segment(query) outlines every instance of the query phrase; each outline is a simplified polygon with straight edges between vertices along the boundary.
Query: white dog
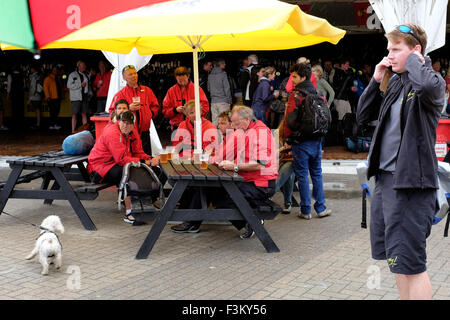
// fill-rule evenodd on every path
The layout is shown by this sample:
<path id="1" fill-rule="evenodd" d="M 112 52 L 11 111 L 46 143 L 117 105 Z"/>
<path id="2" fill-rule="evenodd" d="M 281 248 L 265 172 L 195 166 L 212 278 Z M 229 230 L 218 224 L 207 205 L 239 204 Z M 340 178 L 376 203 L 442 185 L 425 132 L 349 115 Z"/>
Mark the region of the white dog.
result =
<path id="1" fill-rule="evenodd" d="M 54 262 L 56 269 L 60 269 L 62 262 L 62 247 L 56 232 L 64 233 L 64 228 L 61 222 L 59 217 L 55 215 L 50 215 L 42 221 L 40 228 L 41 230 L 39 237 L 36 240 L 35 246 L 31 253 L 25 258 L 28 260 L 32 259 L 39 252 L 39 261 L 43 267 L 41 274 L 44 275 L 48 275 L 49 265 Z"/>

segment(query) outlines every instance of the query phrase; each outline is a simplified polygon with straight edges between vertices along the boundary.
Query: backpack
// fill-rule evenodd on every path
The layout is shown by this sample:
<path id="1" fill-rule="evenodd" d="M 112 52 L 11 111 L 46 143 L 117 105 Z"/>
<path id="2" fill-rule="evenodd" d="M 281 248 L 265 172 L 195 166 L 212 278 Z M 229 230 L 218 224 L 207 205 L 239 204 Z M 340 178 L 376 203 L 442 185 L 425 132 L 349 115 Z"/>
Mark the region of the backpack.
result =
<path id="1" fill-rule="evenodd" d="M 346 145 L 348 150 L 356 153 L 363 152 L 369 152 L 371 142 L 372 138 L 370 137 L 361 137 L 357 136 L 359 137 L 346 137 L 345 139 Z"/>
<path id="2" fill-rule="evenodd" d="M 435 225 L 441 221 L 446 217 L 446 223 L 444 229 L 444 237 L 448 237 L 448 233 L 450 222 L 450 211 L 448 198 L 450 198 L 450 164 L 445 162 L 438 161 L 438 177 L 439 189 L 436 190 L 436 202 L 435 213 L 433 217 L 432 225 Z M 361 228 L 367 228 L 367 210 L 366 199 L 372 197 L 375 189 L 375 178 L 373 175 L 368 181 L 367 179 L 368 161 L 363 161 L 365 162 L 358 163 L 356 167 L 357 175 L 363 191 L 362 196 L 362 215 Z"/>
<path id="3" fill-rule="evenodd" d="M 118 198 L 118 207 L 121 211 L 123 200 L 129 196 L 131 196 L 138 199 L 142 204 L 142 200 L 148 197 L 156 198 L 159 195 L 160 200 L 164 201 L 163 185 L 158 177 L 148 165 L 141 163 L 129 162 L 123 168 L 123 174 L 118 189 L 119 193 Z"/>
<path id="4" fill-rule="evenodd" d="M 323 136 L 327 133 L 331 120 L 331 114 L 327 104 L 322 96 L 316 92 L 317 93 L 308 93 L 302 90 L 299 90 L 300 94 L 305 97 L 299 106 L 299 99 L 296 97 L 296 108 L 286 117 L 286 123 L 288 127 L 293 133 L 295 135 L 302 137 Z"/>

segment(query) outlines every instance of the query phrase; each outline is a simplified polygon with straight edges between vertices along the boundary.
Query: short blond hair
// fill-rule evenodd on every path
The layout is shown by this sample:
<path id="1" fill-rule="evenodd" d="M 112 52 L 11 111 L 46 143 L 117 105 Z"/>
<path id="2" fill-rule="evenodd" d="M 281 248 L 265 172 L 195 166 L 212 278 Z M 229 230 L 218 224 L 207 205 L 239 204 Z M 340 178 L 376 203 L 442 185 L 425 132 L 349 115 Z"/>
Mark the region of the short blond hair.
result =
<path id="1" fill-rule="evenodd" d="M 266 67 L 261 70 L 263 75 L 263 76 L 267 78 L 270 74 L 274 74 L 276 72 L 275 68 L 271 67 Z"/>
<path id="2" fill-rule="evenodd" d="M 184 109 L 184 113 L 187 117 L 187 115 L 192 109 L 195 109 L 195 100 L 191 100 L 187 101 L 183 107 Z"/>
<path id="3" fill-rule="evenodd" d="M 404 33 L 400 31 L 396 28 L 385 35 L 386 38 L 393 43 L 397 43 L 403 40 L 409 48 L 413 48 L 418 44 L 422 46 L 421 51 L 422 55 L 424 55 L 427 44 L 427 36 L 423 28 L 418 25 L 413 23 L 403 25 L 409 27 L 414 34 L 420 41 L 419 41 L 412 35 L 408 33 Z"/>
<path id="4" fill-rule="evenodd" d="M 323 69 L 320 65 L 316 64 L 316 66 L 315 64 L 312 68 L 313 73 L 314 71 L 318 73 L 319 78 L 322 78 L 323 76 Z"/>

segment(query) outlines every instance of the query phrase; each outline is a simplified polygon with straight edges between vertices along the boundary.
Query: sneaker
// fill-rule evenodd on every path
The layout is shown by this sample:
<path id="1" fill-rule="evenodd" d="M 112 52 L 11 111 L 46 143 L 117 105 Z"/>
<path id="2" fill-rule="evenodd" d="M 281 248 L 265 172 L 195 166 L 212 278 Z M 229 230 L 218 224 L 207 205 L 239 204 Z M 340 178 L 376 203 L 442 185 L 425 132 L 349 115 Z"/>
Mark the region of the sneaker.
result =
<path id="1" fill-rule="evenodd" d="M 311 214 L 304 214 L 300 213 L 299 212 L 298 217 L 304 219 L 309 220 L 313 217 L 312 216 Z"/>
<path id="2" fill-rule="evenodd" d="M 134 225 L 132 226 L 138 226 L 145 225 L 146 223 L 141 221 L 137 221 L 133 218 L 134 219 L 130 219 L 132 216 L 130 215 L 125 215 L 124 220 L 123 218 L 124 222 Z"/>
<path id="3" fill-rule="evenodd" d="M 317 214 L 319 218 L 325 217 L 330 215 L 332 211 L 329 209 L 327 209 L 323 211 L 322 212 Z"/>
<path id="4" fill-rule="evenodd" d="M 49 126 L 49 130 L 55 130 L 55 126 Z"/>
<path id="5" fill-rule="evenodd" d="M 55 130 L 60 130 L 61 128 L 61 126 L 57 124 L 56 124 L 53 126 Z"/>
<path id="6" fill-rule="evenodd" d="M 240 238 L 243 239 L 248 239 L 252 237 L 255 233 L 254 230 L 250 227 L 248 223 L 246 223 L 245 228 L 245 232 L 240 235 Z"/>
<path id="7" fill-rule="evenodd" d="M 0 131 L 8 131 L 9 129 L 9 128 L 3 125 L 1 126 L 0 127 Z"/>
<path id="8" fill-rule="evenodd" d="M 171 230 L 176 233 L 197 233 L 201 230 L 199 230 L 199 225 L 196 225 L 189 222 L 183 222 L 182 224 L 174 226 L 171 227 Z"/>
<path id="9" fill-rule="evenodd" d="M 247 239 L 251 238 L 255 234 L 254 230 L 250 227 L 248 223 L 246 223 L 245 227 L 245 231 L 240 236 L 241 239 Z M 264 220 L 261 220 L 261 224 L 264 225 Z"/>
<path id="10" fill-rule="evenodd" d="M 284 205 L 284 209 L 282 210 L 282 214 L 290 214 L 292 206 L 291 203 L 288 203 Z"/>

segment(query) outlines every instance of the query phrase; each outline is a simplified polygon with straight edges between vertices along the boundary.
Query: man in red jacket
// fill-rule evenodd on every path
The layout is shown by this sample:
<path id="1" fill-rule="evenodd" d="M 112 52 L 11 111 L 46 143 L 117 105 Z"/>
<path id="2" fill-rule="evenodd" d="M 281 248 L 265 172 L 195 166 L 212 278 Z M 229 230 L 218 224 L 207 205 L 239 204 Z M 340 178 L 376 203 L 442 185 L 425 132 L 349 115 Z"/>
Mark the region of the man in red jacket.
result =
<path id="1" fill-rule="evenodd" d="M 185 67 L 177 67 L 174 72 L 177 83 L 169 89 L 163 101 L 163 107 L 162 111 L 164 115 L 170 122 L 172 131 L 176 130 L 182 121 L 184 121 L 185 117 L 183 113 L 183 107 L 187 101 L 195 99 L 194 84 L 189 79 L 190 71 Z M 209 104 L 206 95 L 200 86 L 199 90 L 200 96 L 200 102 L 202 110 L 202 117 L 205 117 L 209 111 Z"/>
<path id="2" fill-rule="evenodd" d="M 125 111 L 119 117 L 118 121 L 105 129 L 100 137 L 96 142 L 88 157 L 88 164 L 87 169 L 92 176 L 95 183 L 112 183 L 118 186 L 122 177 L 123 166 L 130 162 L 138 162 L 143 161 L 148 165 L 152 165 L 154 170 L 159 163 L 159 157 L 157 156 L 152 159 L 148 154 L 144 153 L 139 135 L 134 132 L 135 115 L 130 111 Z M 130 200 L 128 196 L 125 200 L 126 213 L 125 222 L 137 224 L 129 213 L 131 212 Z"/>
<path id="3" fill-rule="evenodd" d="M 126 82 L 126 86 L 115 95 L 109 108 L 110 115 L 115 110 L 115 102 L 120 99 L 126 99 L 130 105 L 130 109 L 136 117 L 136 128 L 141 138 L 144 152 L 150 155 L 151 153 L 151 147 L 149 130 L 150 128 L 151 120 L 157 116 L 159 111 L 159 104 L 157 99 L 153 92 L 149 87 L 138 84 L 138 75 L 134 66 L 128 65 L 123 68 L 122 72 L 123 78 Z"/>

